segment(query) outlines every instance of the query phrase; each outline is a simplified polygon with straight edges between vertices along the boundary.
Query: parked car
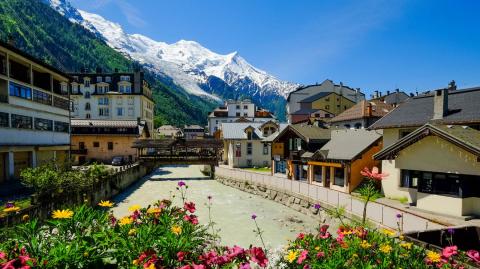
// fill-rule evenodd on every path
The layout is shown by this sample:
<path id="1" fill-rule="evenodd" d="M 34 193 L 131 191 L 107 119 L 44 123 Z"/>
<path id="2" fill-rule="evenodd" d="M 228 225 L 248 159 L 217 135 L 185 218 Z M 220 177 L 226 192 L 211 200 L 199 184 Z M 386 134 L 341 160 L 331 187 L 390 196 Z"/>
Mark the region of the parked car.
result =
<path id="1" fill-rule="evenodd" d="M 111 165 L 116 166 L 121 166 L 125 164 L 126 163 L 125 159 L 121 156 L 114 156 L 112 160 Z"/>

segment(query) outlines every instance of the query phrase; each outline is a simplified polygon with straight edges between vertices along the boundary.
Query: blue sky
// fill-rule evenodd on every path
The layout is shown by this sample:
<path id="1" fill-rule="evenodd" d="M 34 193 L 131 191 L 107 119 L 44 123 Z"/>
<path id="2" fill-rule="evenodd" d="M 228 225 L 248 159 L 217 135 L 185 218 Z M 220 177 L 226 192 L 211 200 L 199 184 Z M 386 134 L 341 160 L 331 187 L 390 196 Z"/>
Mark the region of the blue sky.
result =
<path id="1" fill-rule="evenodd" d="M 128 33 L 139 33 L 160 41 L 172 43 L 182 39 L 196 41 L 215 52 L 224 54 L 237 51 L 250 63 L 284 80 L 305 84 L 320 82 L 327 78 L 363 90 L 368 93 L 378 90 L 384 91 L 399 88 L 410 92 L 427 90 L 445 86 L 453 78 L 460 87 L 480 86 L 480 21 L 478 17 L 480 1 L 383 1 L 255 0 L 80 0 L 70 0 L 78 8 L 101 15 L 112 21 L 120 23 Z"/>

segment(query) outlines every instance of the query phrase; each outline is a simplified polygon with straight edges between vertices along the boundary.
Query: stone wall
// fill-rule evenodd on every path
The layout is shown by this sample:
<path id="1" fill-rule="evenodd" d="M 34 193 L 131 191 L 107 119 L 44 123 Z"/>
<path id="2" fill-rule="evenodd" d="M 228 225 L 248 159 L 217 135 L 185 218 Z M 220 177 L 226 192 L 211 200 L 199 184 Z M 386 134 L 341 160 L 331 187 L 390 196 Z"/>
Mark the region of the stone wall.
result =
<path id="1" fill-rule="evenodd" d="M 0 227 L 11 225 L 22 222 L 22 217 L 28 214 L 30 218 L 37 218 L 42 219 L 49 218 L 53 210 L 61 209 L 67 206 L 78 205 L 84 203 L 94 206 L 101 200 L 106 200 L 110 199 L 124 190 L 132 184 L 146 175 L 150 172 L 144 165 L 135 164 L 116 169 L 114 174 L 106 179 L 99 182 L 90 188 L 79 192 L 53 192 L 42 196 L 32 195 L 31 200 L 32 207 L 23 209 L 15 214 L 11 214 L 6 217 L 0 219 Z"/>

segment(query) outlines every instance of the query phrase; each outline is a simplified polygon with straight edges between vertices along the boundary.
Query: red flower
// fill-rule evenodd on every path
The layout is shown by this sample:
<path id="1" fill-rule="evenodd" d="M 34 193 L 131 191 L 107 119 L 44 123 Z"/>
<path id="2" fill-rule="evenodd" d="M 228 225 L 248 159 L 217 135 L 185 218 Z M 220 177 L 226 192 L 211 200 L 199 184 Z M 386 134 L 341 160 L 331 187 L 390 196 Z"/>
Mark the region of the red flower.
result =
<path id="1" fill-rule="evenodd" d="M 326 255 L 325 254 L 322 250 L 321 252 L 318 252 L 316 256 L 318 258 L 322 258 Z"/>
<path id="2" fill-rule="evenodd" d="M 297 235 L 297 239 L 301 239 L 300 240 L 304 239 L 305 235 L 304 233 L 300 233 Z"/>
<path id="3" fill-rule="evenodd" d="M 365 167 L 360 173 L 364 176 L 373 180 L 377 180 L 380 181 L 385 177 L 389 175 L 386 173 L 379 173 L 379 171 L 377 167 L 373 167 L 371 171 L 367 168 L 369 167 Z"/>
<path id="4" fill-rule="evenodd" d="M 308 252 L 307 250 L 303 250 L 300 255 L 298 259 L 297 258 L 297 263 L 300 264 L 302 264 L 305 259 L 307 258 Z"/>
<path id="5" fill-rule="evenodd" d="M 480 253 L 478 251 L 474 250 L 468 250 L 467 252 L 467 256 L 473 261 L 477 263 L 480 263 Z"/>
<path id="6" fill-rule="evenodd" d="M 446 258 L 448 259 L 449 258 L 452 256 L 456 255 L 458 252 L 457 246 L 447 246 L 449 247 L 445 247 L 442 251 L 442 255 Z"/>
<path id="7" fill-rule="evenodd" d="M 184 205 L 184 209 L 190 212 L 190 213 L 194 213 L 196 209 L 195 206 L 196 205 L 192 202 L 186 202 Z"/>
<path id="8" fill-rule="evenodd" d="M 185 259 L 186 253 L 181 251 L 177 253 L 177 260 L 181 262 L 182 261 Z"/>
<path id="9" fill-rule="evenodd" d="M 228 250 L 227 254 L 230 259 L 233 259 L 237 257 L 242 256 L 245 254 L 245 250 L 242 248 L 238 246 L 234 246 L 233 248 L 228 248 Z"/>
<path id="10" fill-rule="evenodd" d="M 256 247 L 252 247 L 249 251 L 251 258 L 251 260 L 258 264 L 261 267 L 266 267 L 268 263 L 268 260 L 262 248 Z"/>

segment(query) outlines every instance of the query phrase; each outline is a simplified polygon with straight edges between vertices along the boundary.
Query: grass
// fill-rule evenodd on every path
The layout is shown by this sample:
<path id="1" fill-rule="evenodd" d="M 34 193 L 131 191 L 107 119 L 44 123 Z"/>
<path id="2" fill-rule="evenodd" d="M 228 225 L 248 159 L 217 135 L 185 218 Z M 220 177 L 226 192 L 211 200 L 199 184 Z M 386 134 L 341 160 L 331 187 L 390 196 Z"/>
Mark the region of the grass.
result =
<path id="1" fill-rule="evenodd" d="M 260 168 L 244 168 L 244 170 L 246 170 L 256 172 L 271 172 L 271 168 L 267 167 L 264 167 Z"/>
<path id="2" fill-rule="evenodd" d="M 29 195 L 28 197 L 20 198 L 22 199 L 7 201 L 10 202 L 14 202 L 15 204 L 15 206 L 20 207 L 18 208 L 23 209 L 31 206 L 31 199 Z M 6 203 L 5 203 L 1 205 L 0 210 L 0 217 L 3 217 L 7 215 L 7 213 L 3 212 L 3 210 L 5 207 Z"/>

